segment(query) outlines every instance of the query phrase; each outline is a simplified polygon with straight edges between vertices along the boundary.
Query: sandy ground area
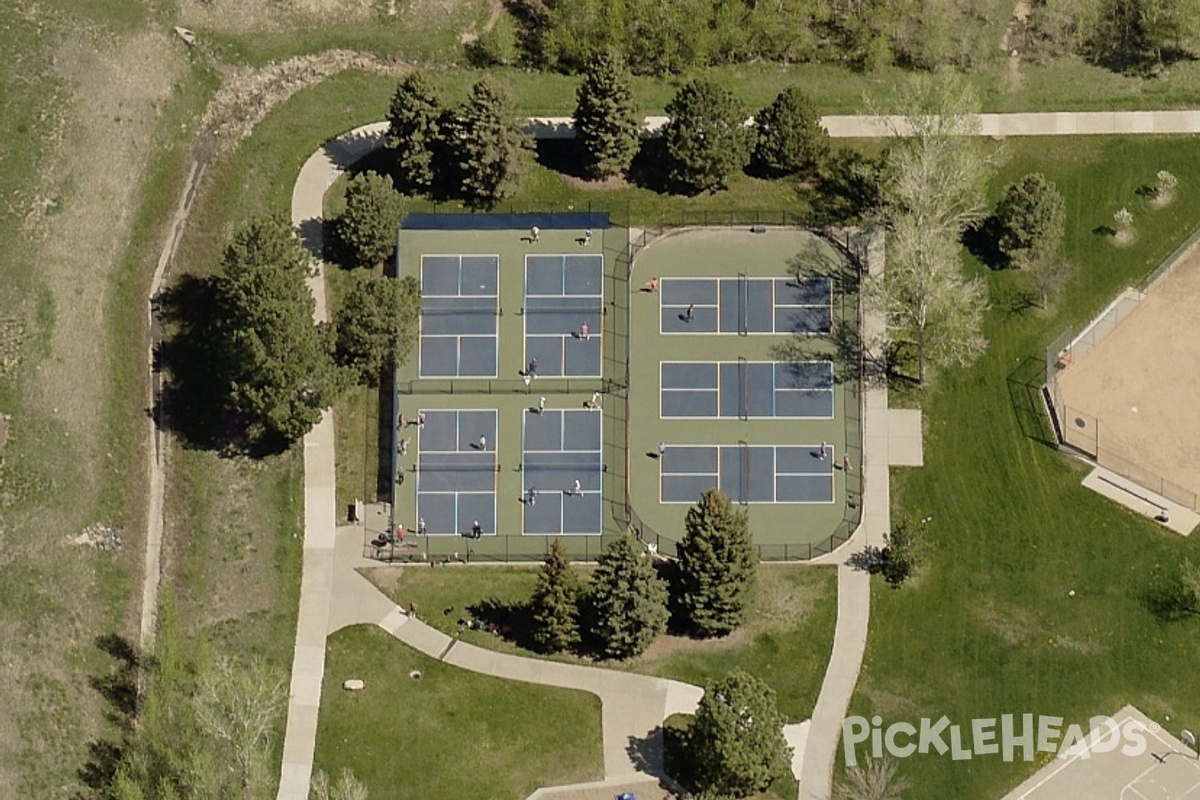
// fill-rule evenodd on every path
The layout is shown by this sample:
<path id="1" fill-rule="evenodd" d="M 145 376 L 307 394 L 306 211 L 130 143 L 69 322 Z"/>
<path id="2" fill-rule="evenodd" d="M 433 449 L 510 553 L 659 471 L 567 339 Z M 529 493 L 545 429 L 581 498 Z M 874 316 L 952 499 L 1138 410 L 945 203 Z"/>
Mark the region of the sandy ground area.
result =
<path id="1" fill-rule="evenodd" d="M 1200 493 L 1200 413 L 1196 413 L 1200 378 L 1200 251 L 1199 247 L 1151 290 L 1142 303 L 1094 348 L 1059 375 L 1059 383 L 1067 406 L 1097 418 L 1099 462 L 1117 471 L 1121 460 L 1173 482 L 1189 492 Z M 1068 414 L 1064 424 L 1070 429 L 1077 415 Z M 1128 476 L 1144 484 L 1135 474 Z"/>

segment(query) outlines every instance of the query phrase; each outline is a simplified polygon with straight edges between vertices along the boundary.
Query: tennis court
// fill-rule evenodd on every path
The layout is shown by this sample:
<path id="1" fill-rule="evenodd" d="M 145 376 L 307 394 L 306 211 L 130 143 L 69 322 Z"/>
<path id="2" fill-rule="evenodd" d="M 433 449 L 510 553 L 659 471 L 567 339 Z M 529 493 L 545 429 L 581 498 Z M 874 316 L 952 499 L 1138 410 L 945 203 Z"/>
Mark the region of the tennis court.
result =
<path id="1" fill-rule="evenodd" d="M 834 382 L 833 363 L 828 361 L 798 362 L 749 361 L 740 359 L 726 362 L 693 362 L 665 361 L 660 363 L 660 417 L 667 418 L 716 419 L 739 418 L 833 419 L 834 413 Z"/>
<path id="2" fill-rule="evenodd" d="M 529 254 L 525 260 L 525 294 L 523 312 L 526 369 L 536 362 L 536 375 L 547 377 L 599 377 L 602 373 L 603 288 L 604 256 L 597 254 Z"/>
<path id="3" fill-rule="evenodd" d="M 600 535 L 603 530 L 603 507 L 602 484 L 605 469 L 602 454 L 602 413 L 598 411 L 571 409 L 539 411 L 533 407 L 524 414 L 522 472 L 523 535 Z"/>
<path id="4" fill-rule="evenodd" d="M 740 275 L 733 278 L 662 277 L 660 289 L 660 332 L 666 334 L 734 334 L 741 335 L 816 334 L 829 333 L 832 328 L 832 281 L 828 276 L 816 275 L 797 278 L 752 277 Z"/>
<path id="5" fill-rule="evenodd" d="M 484 535 L 496 535 L 496 484 L 498 469 L 496 459 L 497 409 L 476 409 L 472 410 L 421 410 L 425 422 L 417 424 L 417 459 L 414 467 L 417 478 L 416 505 L 418 519 L 423 520 L 427 535 L 462 535 L 470 532 L 474 523 L 478 521 Z"/>
<path id="6" fill-rule="evenodd" d="M 454 255 L 438 255 L 421 256 L 422 312 L 420 326 L 419 376 L 424 377 L 496 377 L 498 366 L 498 317 L 500 313 L 498 297 L 499 256 L 494 254 Z"/>
<path id="7" fill-rule="evenodd" d="M 782 503 L 810 504 L 834 502 L 834 453 L 833 445 L 738 445 L 669 445 L 660 456 L 660 498 L 662 503 L 694 504 L 705 490 L 717 487 L 739 503 L 773 504 Z"/>

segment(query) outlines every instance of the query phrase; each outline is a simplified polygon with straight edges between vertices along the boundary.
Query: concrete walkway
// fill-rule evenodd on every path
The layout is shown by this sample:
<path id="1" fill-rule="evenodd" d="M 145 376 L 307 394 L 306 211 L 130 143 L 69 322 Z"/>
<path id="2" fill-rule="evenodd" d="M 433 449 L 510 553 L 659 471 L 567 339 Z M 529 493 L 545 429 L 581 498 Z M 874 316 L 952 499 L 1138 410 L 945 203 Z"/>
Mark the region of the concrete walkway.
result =
<path id="1" fill-rule="evenodd" d="M 889 410 L 886 385 L 867 387 L 863 420 L 864 452 L 864 490 L 862 523 L 849 541 L 838 550 L 812 562 L 838 565 L 838 599 L 837 622 L 832 651 L 813 715 L 805 730 L 795 732 L 805 747 L 801 763 L 800 800 L 826 800 L 830 796 L 842 725 L 858 678 L 865 650 L 869 624 L 870 592 L 869 574 L 846 559 L 868 547 L 882 547 L 890 527 L 890 466 L 921 464 L 920 413 L 909 410 Z M 875 233 L 867 249 L 867 263 L 870 274 L 878 276 L 884 268 L 885 257 L 883 233 Z M 863 318 L 863 341 L 869 346 L 881 340 L 884 329 L 883 315 L 867 311 Z"/>
<path id="2" fill-rule="evenodd" d="M 990 113 L 978 115 L 981 135 L 998 137 L 1072 135 L 1182 134 L 1200 133 L 1200 110 L 1162 110 L 1156 111 L 1038 112 L 1022 113 Z M 901 116 L 886 117 L 863 115 L 826 115 L 821 118 L 821 123 L 832 138 L 885 138 L 904 133 L 907 129 Z M 528 119 L 525 129 L 537 139 L 568 139 L 574 137 L 572 117 L 535 117 Z M 643 131 L 646 136 L 658 136 L 670 118 L 660 115 L 643 117 Z M 754 124 L 751 118 L 746 124 Z"/>
<path id="3" fill-rule="evenodd" d="M 406 615 L 356 571 L 362 566 L 378 566 L 361 556 L 362 530 L 357 527 L 336 528 L 333 413 L 328 410 L 319 424 L 305 437 L 305 535 L 300 600 L 278 800 L 307 800 L 311 779 L 325 658 L 326 635 L 350 624 L 377 624 L 398 639 L 428 655 L 469 670 L 498 677 L 591 692 L 602 699 L 604 780 L 591 785 L 540 790 L 539 798 L 584 796 L 593 791 L 655 786 L 666 777 L 662 767 L 661 722 L 673 713 L 693 713 L 702 695 L 702 689 L 684 683 L 604 669 L 569 665 L 497 653 L 462 643 Z M 380 145 L 386 125 L 378 123 L 350 131 L 313 154 L 302 168 L 293 191 L 292 220 L 316 262 L 317 272 L 309 281 L 318 322 L 328 320 L 323 270 L 321 227 L 324 194 L 344 169 Z"/>
<path id="4" fill-rule="evenodd" d="M 333 414 L 328 409 L 320 423 L 304 438 L 304 517 L 305 529 L 300 600 L 278 800 L 308 800 L 325 658 L 325 644 L 330 614 L 330 600 L 334 587 L 334 550 L 337 509 L 335 495 L 335 439 Z M 293 190 L 291 218 L 314 259 L 318 272 L 307 282 L 315 300 L 314 317 L 319 321 L 328 321 L 322 259 L 321 221 L 324 195 L 344 167 L 379 146 L 379 136 L 354 130 L 313 154 L 302 168 Z"/>

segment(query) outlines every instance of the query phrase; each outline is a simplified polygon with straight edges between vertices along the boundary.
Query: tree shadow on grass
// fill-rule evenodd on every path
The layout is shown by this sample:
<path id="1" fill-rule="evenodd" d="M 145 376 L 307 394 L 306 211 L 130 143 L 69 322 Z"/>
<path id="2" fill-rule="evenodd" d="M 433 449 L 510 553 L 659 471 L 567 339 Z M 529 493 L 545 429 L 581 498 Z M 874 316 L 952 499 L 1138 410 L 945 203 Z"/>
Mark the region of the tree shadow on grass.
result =
<path id="1" fill-rule="evenodd" d="M 406 438 L 404 430 L 397 431 L 397 440 L 394 445 L 392 427 L 397 417 L 398 409 L 393 406 L 395 395 L 392 388 L 395 376 L 393 370 L 385 369 L 382 374 L 378 391 L 378 403 L 377 424 L 378 430 L 376 452 L 376 493 L 379 498 L 390 497 L 392 476 L 391 472 L 393 447 L 398 447 L 401 441 Z"/>
<path id="2" fill-rule="evenodd" d="M 563 175 L 579 179 L 584 179 L 588 177 L 584 168 L 585 162 L 585 156 L 579 141 L 575 139 L 542 139 L 535 142 L 535 158 L 538 164 L 548 169 Z"/>
<path id="3" fill-rule="evenodd" d="M 628 175 L 629 182 L 638 187 L 660 194 L 673 194 L 691 196 L 699 194 L 694 188 L 679 184 L 670 178 L 667 169 L 669 161 L 666 142 L 661 136 L 656 138 L 643 139 L 630 167 Z"/>
<path id="4" fill-rule="evenodd" d="M 107 672 L 89 677 L 89 684 L 107 703 L 106 716 L 115 729 L 126 735 L 133 731 L 138 703 L 138 672 L 141 660 L 133 645 L 119 634 L 110 633 L 97 637 L 94 642 L 96 648 L 112 657 Z M 97 739 L 87 743 L 88 758 L 76 771 L 77 778 L 85 788 L 75 794 L 75 800 L 90 800 L 107 797 L 115 774 L 124 756 L 125 746 L 121 740 Z"/>
<path id="5" fill-rule="evenodd" d="M 1045 407 L 1042 388 L 1045 382 L 1045 364 L 1043 360 L 1032 356 L 1026 356 L 1006 378 L 1006 383 L 1012 408 L 1019 428 L 1025 437 L 1048 446 L 1057 448 L 1058 443 L 1052 434 L 1051 428 L 1045 414 Z"/>
<path id="6" fill-rule="evenodd" d="M 255 433 L 248 421 L 228 404 L 220 343 L 222 337 L 216 322 L 219 316 L 217 281 L 210 277 L 185 276 L 179 283 L 158 295 L 154 301 L 155 326 L 163 337 L 154 351 L 155 367 L 161 382 L 153 414 L 157 424 L 177 435 L 188 448 L 216 451 L 224 455 L 245 455 L 258 458 L 282 452 L 287 446 L 281 437 Z"/>
<path id="7" fill-rule="evenodd" d="M 473 627 L 478 626 L 526 650 L 536 651 L 540 650 L 533 636 L 534 628 L 533 609 L 528 602 L 505 602 L 492 597 L 467 606 L 467 615 L 459 620 L 460 625 Z"/>
<path id="8" fill-rule="evenodd" d="M 992 270 L 1002 270 L 1011 266 L 1010 260 L 1000 249 L 999 241 L 1002 231 L 1001 222 L 993 215 L 986 218 L 978 225 L 969 227 L 961 234 L 961 242 L 979 261 Z"/>

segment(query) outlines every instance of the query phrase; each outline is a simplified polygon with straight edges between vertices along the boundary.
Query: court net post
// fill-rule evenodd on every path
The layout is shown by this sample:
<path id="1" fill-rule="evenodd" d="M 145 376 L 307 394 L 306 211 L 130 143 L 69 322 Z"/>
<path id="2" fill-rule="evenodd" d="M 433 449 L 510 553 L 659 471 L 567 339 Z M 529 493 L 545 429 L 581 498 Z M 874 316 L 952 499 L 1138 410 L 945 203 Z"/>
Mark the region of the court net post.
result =
<path id="1" fill-rule="evenodd" d="M 743 440 L 739 440 L 740 470 L 740 492 L 739 503 L 744 506 L 748 505 L 750 494 L 750 471 L 749 446 L 747 441 Z"/>
<path id="2" fill-rule="evenodd" d="M 738 357 L 738 379 L 739 409 L 738 418 L 744 421 L 748 421 L 748 407 L 749 403 L 747 374 L 748 370 L 748 362 L 746 357 Z"/>

